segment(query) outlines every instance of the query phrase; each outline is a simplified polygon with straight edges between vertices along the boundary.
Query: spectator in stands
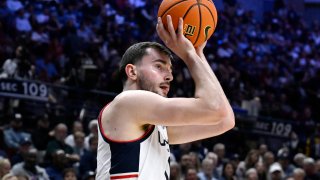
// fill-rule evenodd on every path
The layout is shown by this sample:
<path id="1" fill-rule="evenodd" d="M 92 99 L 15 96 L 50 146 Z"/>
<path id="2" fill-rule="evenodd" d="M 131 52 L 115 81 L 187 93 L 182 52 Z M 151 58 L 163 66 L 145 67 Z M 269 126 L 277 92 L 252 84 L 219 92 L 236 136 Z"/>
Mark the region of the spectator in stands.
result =
<path id="1" fill-rule="evenodd" d="M 294 180 L 304 180 L 305 178 L 305 171 L 304 170 L 300 168 L 296 168 L 295 170 L 294 168 L 293 175 L 292 176 Z"/>
<path id="2" fill-rule="evenodd" d="M 20 78 L 31 79 L 34 75 L 33 69 L 34 67 L 31 63 L 29 59 L 29 54 L 26 48 L 27 47 L 19 46 L 17 47 L 15 53 L 15 58 L 10 58 L 8 59 L 4 62 L 2 67 L 2 71 L 0 75 L 0 78 Z"/>
<path id="3" fill-rule="evenodd" d="M 197 170 L 194 168 L 188 168 L 185 176 L 185 180 L 199 180 L 199 178 L 197 176 Z"/>
<path id="4" fill-rule="evenodd" d="M 275 158 L 273 152 L 269 151 L 268 151 L 264 154 L 263 161 L 263 162 L 265 165 L 267 172 L 269 172 L 270 166 L 275 162 Z"/>
<path id="5" fill-rule="evenodd" d="M 174 148 L 172 149 L 172 153 L 173 153 L 175 158 L 177 162 L 181 160 L 182 155 L 183 155 L 190 152 L 191 148 L 191 143 L 183 143 L 185 144 L 180 144 Z"/>
<path id="6" fill-rule="evenodd" d="M 293 171 L 295 168 L 293 164 L 291 164 L 289 155 L 289 151 L 284 149 L 280 149 L 278 153 L 278 161 L 282 168 L 284 175 L 285 178 L 292 176 Z"/>
<path id="7" fill-rule="evenodd" d="M 61 149 L 57 149 L 53 152 L 52 157 L 52 162 L 46 167 L 46 171 L 50 179 L 58 180 L 63 179 L 64 175 L 63 174 L 65 168 L 70 168 L 68 160 L 67 156 L 66 158 L 66 153 Z"/>
<path id="8" fill-rule="evenodd" d="M 90 121 L 88 126 L 89 132 L 90 130 L 90 134 L 89 135 L 85 137 L 85 148 L 88 149 L 89 149 L 89 141 L 90 137 L 94 136 L 98 136 L 98 123 L 97 119 L 94 119 Z"/>
<path id="9" fill-rule="evenodd" d="M 238 166 L 236 170 L 236 175 L 241 179 L 245 178 L 246 173 L 250 168 L 254 168 L 256 163 L 258 162 L 259 154 L 258 150 L 254 149 L 251 149 L 248 153 L 244 161 L 241 161 Z"/>
<path id="10" fill-rule="evenodd" d="M 79 131 L 75 132 L 74 135 L 75 145 L 72 147 L 75 154 L 77 154 L 79 157 L 83 155 L 85 151 L 84 143 L 85 135 L 83 132 Z"/>
<path id="11" fill-rule="evenodd" d="M 222 174 L 220 178 L 218 179 L 221 180 L 237 180 L 236 176 L 235 175 L 236 170 L 234 165 L 232 163 L 226 162 L 223 166 Z"/>
<path id="12" fill-rule="evenodd" d="M 225 145 L 221 143 L 216 143 L 218 144 L 215 144 L 213 148 L 213 152 L 218 156 L 218 161 L 216 167 L 217 171 L 219 175 L 219 177 L 221 176 L 222 172 L 223 164 L 229 160 L 225 158 Z"/>
<path id="13" fill-rule="evenodd" d="M 15 20 L 15 26 L 16 30 L 20 33 L 27 33 L 31 32 L 32 28 L 30 21 L 24 9 L 21 7 L 17 12 L 17 16 Z"/>
<path id="14" fill-rule="evenodd" d="M 200 156 L 200 155 L 194 152 L 189 152 L 189 154 L 191 161 L 191 166 L 195 168 L 197 171 L 198 172 L 201 167 L 200 168 L 201 164 L 199 156 Z"/>
<path id="15" fill-rule="evenodd" d="M 270 166 L 269 172 L 268 170 L 268 176 L 267 174 L 268 179 L 273 180 L 282 180 L 284 178 L 284 174 L 280 164 L 276 162 L 274 163 Z"/>
<path id="16" fill-rule="evenodd" d="M 259 161 L 263 161 L 263 157 L 264 155 L 268 150 L 268 146 L 265 144 L 260 144 L 259 147 L 258 152 L 259 150 Z"/>
<path id="17" fill-rule="evenodd" d="M 195 170 L 195 167 L 192 167 L 192 163 L 191 158 L 189 154 L 186 154 L 182 155 L 182 156 L 179 163 L 180 163 L 181 167 L 181 172 L 183 179 L 186 176 L 188 168 L 194 168 Z"/>
<path id="18" fill-rule="evenodd" d="M 262 161 L 258 161 L 255 165 L 255 169 L 257 170 L 258 178 L 260 180 L 267 180 L 266 174 L 267 176 L 267 171 L 265 165 Z"/>
<path id="19" fill-rule="evenodd" d="M 320 173 L 320 159 L 319 159 L 317 160 L 316 161 L 316 172 Z"/>
<path id="20" fill-rule="evenodd" d="M 212 159 L 214 163 L 214 167 L 213 172 L 215 178 L 217 178 L 221 177 L 222 171 L 220 175 L 220 172 L 218 172 L 217 167 L 218 160 L 218 156 L 214 153 L 213 152 L 209 152 L 207 153 L 205 158 Z"/>
<path id="21" fill-rule="evenodd" d="M 19 180 L 17 176 L 13 175 L 12 173 L 10 173 L 6 174 L 5 176 L 3 176 L 2 180 Z"/>
<path id="22" fill-rule="evenodd" d="M 320 173 L 316 171 L 315 163 L 314 159 L 309 157 L 310 158 L 305 158 L 303 162 L 303 168 L 305 172 L 306 175 L 305 178 L 307 180 L 320 179 Z"/>
<path id="23" fill-rule="evenodd" d="M 48 174 L 46 173 L 45 169 L 39 166 L 38 167 L 37 158 L 37 151 L 35 148 L 31 148 L 25 155 L 24 158 L 24 162 L 19 163 L 13 166 L 12 169 L 12 173 L 17 176 L 25 176 L 29 179 L 38 179 L 49 180 Z"/>
<path id="24" fill-rule="evenodd" d="M 1 159 L 0 157 L 0 179 L 2 179 L 5 175 L 9 173 L 11 169 L 11 164 L 9 160 L 4 158 Z"/>
<path id="25" fill-rule="evenodd" d="M 68 160 L 75 161 L 79 161 L 80 157 L 76 154 L 75 154 L 71 146 L 67 145 L 64 140 L 65 140 L 67 133 L 68 130 L 66 125 L 62 123 L 61 123 L 57 125 L 56 126 L 54 129 L 54 140 L 50 141 L 47 146 L 46 153 L 46 155 L 47 159 L 51 159 L 52 154 L 58 150 L 63 150 L 66 155 L 66 158 L 68 158 Z"/>
<path id="26" fill-rule="evenodd" d="M 293 160 L 295 167 L 302 168 L 303 168 L 303 161 L 306 157 L 304 154 L 300 153 L 299 153 L 295 155 L 293 159 Z"/>
<path id="27" fill-rule="evenodd" d="M 181 180 L 181 171 L 180 164 L 179 164 L 175 161 L 171 161 L 170 164 L 170 179 L 173 180 Z"/>
<path id="28" fill-rule="evenodd" d="M 246 170 L 245 175 L 245 179 L 248 180 L 258 180 L 258 174 L 256 169 L 254 168 L 248 168 L 250 169 Z"/>
<path id="29" fill-rule="evenodd" d="M 66 168 L 63 173 L 63 180 L 77 180 L 77 177 L 76 172 L 74 168 Z"/>
<path id="30" fill-rule="evenodd" d="M 200 180 L 217 180 L 218 178 L 219 177 L 214 177 L 214 170 L 216 165 L 214 161 L 211 159 L 207 158 L 202 161 L 202 163 L 201 170 L 199 171 L 197 175 Z"/>
<path id="31" fill-rule="evenodd" d="M 81 122 L 79 121 L 74 121 L 73 123 L 72 130 L 72 134 L 68 135 L 65 140 L 65 143 L 72 147 L 74 147 L 75 146 L 74 133 L 78 131 L 83 132 L 83 127 Z"/>
<path id="32" fill-rule="evenodd" d="M 49 136 L 50 128 L 49 130 L 50 124 L 50 122 L 48 114 L 44 114 L 38 118 L 36 126 L 32 134 L 32 141 L 34 145 L 39 151 L 43 151 L 46 150 L 47 146 L 47 144 L 50 140 L 51 137 Z M 42 138 L 39 138 L 40 137 Z"/>
<path id="33" fill-rule="evenodd" d="M 24 161 L 24 156 L 30 152 L 28 151 L 32 148 L 32 144 L 31 139 L 26 137 L 21 140 L 19 144 L 20 144 L 18 149 L 16 153 L 11 157 L 11 164 L 14 165 L 23 161 Z"/>
<path id="34" fill-rule="evenodd" d="M 31 135 L 23 130 L 23 119 L 21 114 L 17 113 L 15 113 L 14 116 L 10 122 L 10 126 L 8 129 L 4 130 L 4 136 L 7 147 L 8 147 L 16 151 L 19 147 L 19 144 L 23 139 L 28 138 L 30 139 Z"/>
<path id="35" fill-rule="evenodd" d="M 90 149 L 85 151 L 83 155 L 81 156 L 80 161 L 79 171 L 81 175 L 83 175 L 88 172 L 91 171 L 95 171 L 97 166 L 97 158 L 96 160 L 97 155 L 98 137 L 94 136 L 93 136 L 89 139 Z"/>
<path id="36" fill-rule="evenodd" d="M 96 178 L 96 173 L 93 171 L 89 171 L 83 176 L 83 180 L 95 180 L 96 179 L 95 176 Z"/>

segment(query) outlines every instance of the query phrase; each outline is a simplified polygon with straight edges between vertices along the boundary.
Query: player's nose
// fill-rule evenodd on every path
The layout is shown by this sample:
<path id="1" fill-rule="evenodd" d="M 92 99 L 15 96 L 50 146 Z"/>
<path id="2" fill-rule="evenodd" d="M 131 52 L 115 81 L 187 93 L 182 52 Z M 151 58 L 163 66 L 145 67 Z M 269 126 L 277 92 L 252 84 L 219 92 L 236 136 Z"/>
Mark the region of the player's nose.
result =
<path id="1" fill-rule="evenodd" d="M 165 81 L 170 82 L 173 80 L 173 76 L 171 72 L 168 72 L 167 74 L 166 72 Z"/>

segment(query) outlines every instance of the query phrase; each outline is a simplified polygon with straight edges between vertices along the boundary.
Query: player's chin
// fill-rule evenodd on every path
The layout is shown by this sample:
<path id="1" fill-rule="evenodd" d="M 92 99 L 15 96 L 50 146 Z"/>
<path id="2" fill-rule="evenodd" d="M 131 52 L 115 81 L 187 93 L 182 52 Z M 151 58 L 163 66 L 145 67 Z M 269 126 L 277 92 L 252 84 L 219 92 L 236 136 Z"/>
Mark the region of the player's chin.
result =
<path id="1" fill-rule="evenodd" d="M 161 91 L 160 95 L 164 97 L 167 97 L 168 93 L 168 91 L 162 90 Z"/>

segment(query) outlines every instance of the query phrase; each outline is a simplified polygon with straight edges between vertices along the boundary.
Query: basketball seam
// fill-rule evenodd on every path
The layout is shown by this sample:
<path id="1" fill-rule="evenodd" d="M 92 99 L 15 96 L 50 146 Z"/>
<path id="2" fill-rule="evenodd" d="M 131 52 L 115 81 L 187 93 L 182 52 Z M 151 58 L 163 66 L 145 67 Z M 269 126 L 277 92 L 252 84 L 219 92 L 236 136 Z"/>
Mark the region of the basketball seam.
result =
<path id="1" fill-rule="evenodd" d="M 175 6 L 183 2 L 187 1 L 189 0 L 183 0 L 181 1 L 180 1 L 172 5 L 165 10 L 160 16 L 162 18 L 163 15 L 165 14 L 171 9 Z"/>
<path id="2" fill-rule="evenodd" d="M 197 4 L 199 12 L 199 16 L 200 18 L 199 23 L 198 34 L 196 39 L 194 43 L 192 44 L 195 45 L 196 44 L 199 38 L 200 33 L 201 33 L 202 20 L 201 9 L 200 4 L 198 1 Z"/>
<path id="3" fill-rule="evenodd" d="M 213 15 L 209 7 L 208 8 L 205 4 L 199 3 L 199 5 L 201 5 L 207 8 L 210 13 L 211 16 L 213 20 L 215 26 L 216 28 L 217 22 L 216 24 L 216 20 Z"/>
<path id="4" fill-rule="evenodd" d="M 184 19 L 188 13 L 193 7 L 197 5 L 198 4 L 193 4 L 193 6 L 192 4 L 183 16 L 183 21 Z"/>

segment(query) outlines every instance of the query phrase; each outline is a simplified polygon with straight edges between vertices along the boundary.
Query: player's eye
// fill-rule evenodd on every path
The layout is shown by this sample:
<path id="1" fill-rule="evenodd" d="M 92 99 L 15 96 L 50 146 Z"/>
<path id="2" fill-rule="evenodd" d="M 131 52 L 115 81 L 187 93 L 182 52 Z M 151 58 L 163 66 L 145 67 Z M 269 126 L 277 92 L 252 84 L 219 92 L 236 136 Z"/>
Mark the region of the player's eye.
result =
<path id="1" fill-rule="evenodd" d="M 162 70 L 162 66 L 160 64 L 156 64 L 156 68 L 160 70 Z"/>

